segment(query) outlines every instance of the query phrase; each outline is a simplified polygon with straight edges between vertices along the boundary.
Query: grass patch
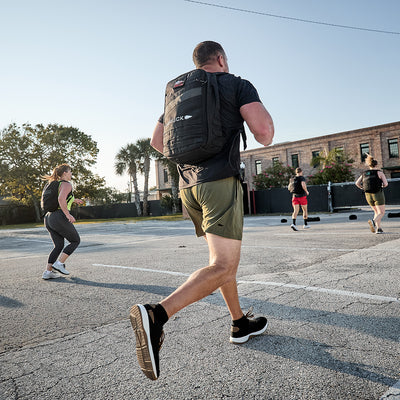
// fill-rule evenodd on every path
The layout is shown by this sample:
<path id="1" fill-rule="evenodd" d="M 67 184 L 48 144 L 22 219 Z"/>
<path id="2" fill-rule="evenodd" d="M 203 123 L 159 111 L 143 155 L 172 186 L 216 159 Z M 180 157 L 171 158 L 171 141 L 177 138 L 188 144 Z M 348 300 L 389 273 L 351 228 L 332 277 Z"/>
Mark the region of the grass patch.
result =
<path id="1" fill-rule="evenodd" d="M 114 218 L 106 219 L 81 219 L 76 222 L 76 225 L 83 224 L 90 224 L 108 222 L 115 222 L 119 223 L 123 222 L 130 223 L 134 223 L 142 221 L 152 220 L 169 221 L 180 221 L 184 220 L 182 214 L 174 214 L 174 215 L 139 217 Z M 30 223 L 22 224 L 4 225 L 0 225 L 0 230 L 11 229 L 22 229 L 39 228 L 44 226 L 43 222 L 41 223 Z"/>

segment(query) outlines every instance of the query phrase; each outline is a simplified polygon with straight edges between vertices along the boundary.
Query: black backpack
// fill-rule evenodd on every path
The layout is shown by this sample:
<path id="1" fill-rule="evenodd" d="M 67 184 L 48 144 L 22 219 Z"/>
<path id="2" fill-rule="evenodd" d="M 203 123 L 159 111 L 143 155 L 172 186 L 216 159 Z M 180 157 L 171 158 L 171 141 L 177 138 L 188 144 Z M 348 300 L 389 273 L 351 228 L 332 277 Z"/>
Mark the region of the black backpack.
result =
<path id="1" fill-rule="evenodd" d="M 163 153 L 166 158 L 178 164 L 195 164 L 203 162 L 219 153 L 224 148 L 229 138 L 223 133 L 220 114 L 220 101 L 216 74 L 207 72 L 201 69 L 196 69 L 171 80 L 167 85 L 165 95 L 163 144 Z M 243 126 L 241 132 L 245 145 L 245 135 Z"/>
<path id="2" fill-rule="evenodd" d="M 363 173 L 363 190 L 367 193 L 378 193 L 381 189 L 382 191 L 382 182 L 378 175 L 378 170 L 368 170 Z"/>
<path id="3" fill-rule="evenodd" d="M 295 177 L 294 180 L 293 192 L 291 193 L 298 194 L 303 194 L 304 192 L 304 190 L 302 184 L 302 180 L 298 179 L 295 179 L 298 177 Z"/>
<path id="4" fill-rule="evenodd" d="M 44 188 L 42 193 L 41 200 L 41 207 L 44 214 L 48 212 L 52 212 L 56 211 L 59 207 L 58 199 L 59 193 L 59 188 L 62 181 L 56 181 L 56 180 L 47 183 Z"/>

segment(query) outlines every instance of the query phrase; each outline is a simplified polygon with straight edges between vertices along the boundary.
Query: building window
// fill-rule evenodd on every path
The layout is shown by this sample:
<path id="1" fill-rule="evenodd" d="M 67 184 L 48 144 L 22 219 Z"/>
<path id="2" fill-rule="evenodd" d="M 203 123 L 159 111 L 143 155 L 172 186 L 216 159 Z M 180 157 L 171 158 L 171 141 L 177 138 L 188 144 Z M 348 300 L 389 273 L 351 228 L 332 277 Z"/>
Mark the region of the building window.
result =
<path id="1" fill-rule="evenodd" d="M 399 153 L 398 142 L 397 138 L 393 139 L 388 139 L 389 157 L 390 158 L 399 158 Z"/>
<path id="2" fill-rule="evenodd" d="M 256 175 L 260 174 L 262 171 L 262 169 L 261 160 L 255 160 L 255 167 Z"/>
<path id="3" fill-rule="evenodd" d="M 320 151 L 312 151 L 312 158 L 313 160 L 318 157 L 319 157 L 320 153 Z M 313 164 L 313 168 L 316 168 L 320 166 L 320 162 L 318 161 L 314 161 Z"/>
<path id="4" fill-rule="evenodd" d="M 336 152 L 336 162 L 340 162 L 343 161 L 344 155 L 344 148 L 340 146 L 335 148 Z"/>
<path id="5" fill-rule="evenodd" d="M 360 150 L 361 158 L 361 162 L 364 162 L 366 158 L 367 154 L 369 154 L 370 150 L 369 145 L 369 143 L 364 143 L 360 144 Z"/>
<path id="6" fill-rule="evenodd" d="M 292 154 L 291 157 L 292 167 L 294 168 L 298 168 L 299 166 L 299 159 L 298 154 Z"/>
<path id="7" fill-rule="evenodd" d="M 163 170 L 164 179 L 164 183 L 168 183 L 168 170 L 166 169 Z"/>
<path id="8" fill-rule="evenodd" d="M 272 160 L 272 166 L 274 166 L 279 163 L 279 157 L 273 157 Z"/>

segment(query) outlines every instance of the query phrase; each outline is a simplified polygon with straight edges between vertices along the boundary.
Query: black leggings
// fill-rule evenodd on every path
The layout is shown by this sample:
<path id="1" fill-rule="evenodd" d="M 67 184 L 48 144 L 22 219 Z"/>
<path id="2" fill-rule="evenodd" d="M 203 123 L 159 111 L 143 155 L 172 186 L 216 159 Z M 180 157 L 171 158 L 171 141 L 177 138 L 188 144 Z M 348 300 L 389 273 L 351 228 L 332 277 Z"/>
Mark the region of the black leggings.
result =
<path id="1" fill-rule="evenodd" d="M 62 210 L 59 210 L 47 213 L 44 219 L 46 229 L 49 231 L 52 240 L 54 244 L 54 248 L 48 258 L 48 263 L 53 264 L 57 259 L 61 252 L 70 255 L 73 253 L 80 243 L 80 237 L 73 224 L 69 222 Z M 70 242 L 64 249 L 64 239 Z"/>

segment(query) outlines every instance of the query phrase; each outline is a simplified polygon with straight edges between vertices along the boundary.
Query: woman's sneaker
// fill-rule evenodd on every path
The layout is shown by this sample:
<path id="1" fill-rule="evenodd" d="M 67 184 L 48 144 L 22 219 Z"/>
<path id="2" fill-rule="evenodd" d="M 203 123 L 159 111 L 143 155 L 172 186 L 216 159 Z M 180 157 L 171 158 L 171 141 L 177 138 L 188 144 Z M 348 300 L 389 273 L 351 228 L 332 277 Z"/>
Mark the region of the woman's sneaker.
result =
<path id="1" fill-rule="evenodd" d="M 383 230 L 380 228 L 379 227 L 376 231 L 376 234 L 383 234 Z"/>
<path id="2" fill-rule="evenodd" d="M 368 220 L 368 223 L 370 227 L 371 232 L 374 233 L 376 232 L 376 228 L 375 223 L 373 220 Z"/>
<path id="3" fill-rule="evenodd" d="M 65 269 L 65 264 L 64 264 L 57 260 L 52 266 L 52 268 L 65 275 L 69 275 L 71 273 Z"/>
<path id="4" fill-rule="evenodd" d="M 297 226 L 293 224 L 290 225 L 290 226 L 294 231 L 298 231 Z"/>
<path id="5" fill-rule="evenodd" d="M 60 276 L 57 272 L 45 270 L 43 273 L 42 278 L 46 280 L 51 279 L 59 278 Z"/>
<path id="6" fill-rule="evenodd" d="M 260 335 L 266 331 L 268 323 L 266 318 L 264 317 L 253 318 L 253 314 L 250 310 L 246 315 L 239 320 L 232 323 L 231 327 L 230 342 L 236 344 L 241 344 L 247 342 L 250 338 L 255 336 Z"/>

